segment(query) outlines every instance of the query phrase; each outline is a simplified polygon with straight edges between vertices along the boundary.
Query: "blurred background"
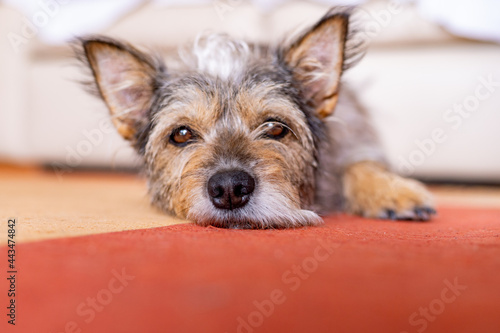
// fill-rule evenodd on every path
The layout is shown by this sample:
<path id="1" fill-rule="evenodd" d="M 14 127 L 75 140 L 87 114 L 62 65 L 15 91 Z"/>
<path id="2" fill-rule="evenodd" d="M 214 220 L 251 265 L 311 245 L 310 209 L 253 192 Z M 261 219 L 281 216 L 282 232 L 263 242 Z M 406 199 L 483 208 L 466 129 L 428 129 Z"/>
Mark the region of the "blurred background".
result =
<path id="1" fill-rule="evenodd" d="M 205 31 L 224 32 L 253 41 L 275 41 L 317 20 L 333 5 L 360 4 L 359 16 L 362 37 L 371 45 L 366 56 L 359 65 L 345 73 L 345 78 L 355 89 L 372 116 L 394 169 L 400 173 L 434 181 L 500 184 L 500 1 L 471 1 L 433 0 L 411 1 L 346 1 L 324 0 L 313 1 L 175 0 L 100 0 L 5 0 L 0 3 L 0 165 L 40 165 L 56 172 L 75 169 L 134 170 L 139 162 L 134 153 L 110 126 L 107 110 L 102 102 L 87 94 L 77 82 L 82 79 L 81 69 L 73 58 L 68 41 L 79 35 L 96 33 L 124 39 L 138 45 L 168 54 Z"/>

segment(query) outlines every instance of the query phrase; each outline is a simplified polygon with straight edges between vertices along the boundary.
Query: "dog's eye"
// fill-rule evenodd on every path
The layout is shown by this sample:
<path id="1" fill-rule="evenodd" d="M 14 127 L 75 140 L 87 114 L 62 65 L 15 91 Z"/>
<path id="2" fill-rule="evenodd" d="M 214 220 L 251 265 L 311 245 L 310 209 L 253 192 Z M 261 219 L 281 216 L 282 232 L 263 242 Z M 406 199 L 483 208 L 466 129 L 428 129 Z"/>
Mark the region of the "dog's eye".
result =
<path id="1" fill-rule="evenodd" d="M 194 137 L 195 137 L 192 131 L 189 127 L 183 126 L 174 130 L 170 136 L 170 142 L 178 146 L 184 146 L 193 141 Z"/>
<path id="2" fill-rule="evenodd" d="M 268 138 L 277 140 L 282 138 L 287 135 L 289 131 L 288 127 L 283 124 L 279 122 L 272 121 L 264 124 L 264 136 Z"/>

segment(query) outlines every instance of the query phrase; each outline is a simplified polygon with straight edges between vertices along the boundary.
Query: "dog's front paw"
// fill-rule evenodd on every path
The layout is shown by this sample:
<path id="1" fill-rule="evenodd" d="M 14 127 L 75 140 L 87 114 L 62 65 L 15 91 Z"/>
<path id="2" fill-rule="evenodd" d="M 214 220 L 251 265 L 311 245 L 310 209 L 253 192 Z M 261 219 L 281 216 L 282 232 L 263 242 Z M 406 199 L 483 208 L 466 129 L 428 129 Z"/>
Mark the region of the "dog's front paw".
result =
<path id="1" fill-rule="evenodd" d="M 387 171 L 381 166 L 373 162 L 359 162 L 348 167 L 343 177 L 344 193 L 348 212 L 361 215 L 365 217 L 374 218 L 398 220 L 413 220 L 424 221 L 428 220 L 436 213 L 431 195 L 424 185 L 415 180 L 401 177 Z"/>

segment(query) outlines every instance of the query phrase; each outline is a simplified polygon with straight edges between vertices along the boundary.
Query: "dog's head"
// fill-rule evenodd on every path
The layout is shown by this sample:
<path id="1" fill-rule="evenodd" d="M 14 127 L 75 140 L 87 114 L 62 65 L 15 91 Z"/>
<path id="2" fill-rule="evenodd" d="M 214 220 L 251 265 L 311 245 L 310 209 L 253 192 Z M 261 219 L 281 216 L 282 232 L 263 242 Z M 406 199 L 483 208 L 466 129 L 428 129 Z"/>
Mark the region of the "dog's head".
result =
<path id="1" fill-rule="evenodd" d="M 222 35 L 210 35 L 199 38 L 195 43 L 191 53 L 182 56 L 183 66 L 165 67 L 159 58 L 148 55 L 127 44 L 101 37 L 89 37 L 81 40 L 86 61 L 92 70 L 99 93 L 107 104 L 118 132 L 131 143 L 144 158 L 153 202 L 164 210 L 204 225 L 249 228 L 288 227 L 317 224 L 322 220 L 310 209 L 314 200 L 316 153 L 319 139 L 324 135 L 323 119 L 332 113 L 337 101 L 340 78 L 344 62 L 344 53 L 349 16 L 347 11 L 332 10 L 315 25 L 293 41 L 276 47 L 251 45 Z"/>

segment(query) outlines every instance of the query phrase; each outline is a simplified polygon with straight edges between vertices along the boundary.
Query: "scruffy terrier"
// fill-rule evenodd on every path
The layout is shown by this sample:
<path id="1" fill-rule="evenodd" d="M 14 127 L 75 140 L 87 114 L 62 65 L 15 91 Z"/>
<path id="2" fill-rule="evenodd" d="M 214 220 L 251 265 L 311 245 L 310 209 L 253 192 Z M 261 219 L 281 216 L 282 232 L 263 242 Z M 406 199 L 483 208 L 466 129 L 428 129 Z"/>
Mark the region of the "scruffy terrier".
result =
<path id="1" fill-rule="evenodd" d="M 203 225 L 234 228 L 278 228 L 316 225 L 323 222 L 318 215 L 341 210 L 372 218 L 406 220 L 427 220 L 435 213 L 430 195 L 423 185 L 413 180 L 400 177 L 389 171 L 376 136 L 363 109 L 357 104 L 352 92 L 340 84 L 341 72 L 361 57 L 353 29 L 349 27 L 350 8 L 333 8 L 315 25 L 293 40 L 276 46 L 251 44 L 219 34 L 206 35 L 198 38 L 189 53 L 181 53 L 177 63 L 166 67 L 161 59 L 140 51 L 128 44 L 104 37 L 94 36 L 79 39 L 83 49 L 82 58 L 92 71 L 98 93 L 106 103 L 118 132 L 133 145 L 139 154 L 143 157 L 153 204 L 167 212 Z"/>

